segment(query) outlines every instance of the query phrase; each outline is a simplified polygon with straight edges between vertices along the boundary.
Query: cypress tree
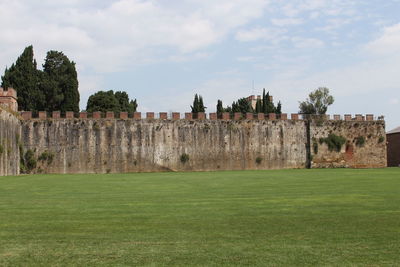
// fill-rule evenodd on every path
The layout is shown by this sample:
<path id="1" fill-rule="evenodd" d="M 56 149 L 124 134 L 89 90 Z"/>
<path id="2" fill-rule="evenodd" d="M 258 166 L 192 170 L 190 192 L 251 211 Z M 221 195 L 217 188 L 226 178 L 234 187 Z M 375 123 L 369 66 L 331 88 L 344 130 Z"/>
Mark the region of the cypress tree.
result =
<path id="1" fill-rule="evenodd" d="M 282 106 L 280 100 L 277 105 L 275 113 L 278 114 L 282 114 Z"/>
<path id="2" fill-rule="evenodd" d="M 262 108 L 262 103 L 261 99 L 257 99 L 256 104 L 255 113 L 263 113 Z"/>
<path id="3" fill-rule="evenodd" d="M 39 88 L 40 80 L 40 72 L 37 68 L 37 64 L 34 58 L 33 47 L 29 46 L 24 49 L 23 53 L 19 56 L 15 64 L 13 64 L 8 70 L 7 67 L 4 74 L 2 77 L 2 82 L 1 86 L 4 88 L 13 87 L 17 92 L 18 96 L 18 100 L 19 110 L 36 111 L 43 108 L 45 102 L 44 97 Z"/>
<path id="4" fill-rule="evenodd" d="M 265 111 L 264 113 L 266 114 L 271 113 L 275 113 L 275 107 L 273 103 L 273 102 L 270 101 L 270 96 L 268 91 L 265 97 Z"/>
<path id="5" fill-rule="evenodd" d="M 224 112 L 223 104 L 221 100 L 219 100 L 218 99 L 216 108 L 217 110 L 217 115 L 220 119 L 222 117 L 222 113 Z"/>
<path id="6" fill-rule="evenodd" d="M 48 51 L 43 68 L 44 75 L 43 78 L 43 90 L 46 96 L 49 111 L 56 110 L 61 110 L 62 112 L 69 111 L 79 112 L 79 103 L 80 95 L 79 97 L 77 74 L 74 62 L 69 60 L 62 52 L 54 51 Z"/>
<path id="7" fill-rule="evenodd" d="M 199 112 L 205 112 L 206 107 L 204 105 L 202 96 L 199 96 Z"/>
<path id="8" fill-rule="evenodd" d="M 269 95 L 267 96 L 265 93 L 265 88 L 263 89 L 262 102 L 262 107 L 261 112 L 263 113 L 267 113 L 267 100 L 268 102 L 269 100 Z M 268 100 L 267 99 L 268 97 Z"/>
<path id="9" fill-rule="evenodd" d="M 195 94 L 194 101 L 193 100 L 193 105 L 191 107 L 191 112 L 194 113 L 198 113 L 199 111 L 199 99 L 197 94 Z"/>

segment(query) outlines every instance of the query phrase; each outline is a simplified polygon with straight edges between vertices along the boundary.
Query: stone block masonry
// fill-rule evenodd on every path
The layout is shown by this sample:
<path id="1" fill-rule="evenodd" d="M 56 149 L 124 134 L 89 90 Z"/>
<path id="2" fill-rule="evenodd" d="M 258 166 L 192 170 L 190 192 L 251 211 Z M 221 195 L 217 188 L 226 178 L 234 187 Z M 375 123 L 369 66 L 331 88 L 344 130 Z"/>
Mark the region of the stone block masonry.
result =
<path id="1" fill-rule="evenodd" d="M 107 119 L 41 120 L 33 119 L 22 122 L 22 134 L 25 150 L 34 149 L 37 156 L 46 151 L 51 151 L 55 156 L 52 164 L 42 167 L 45 172 L 54 173 L 92 173 L 125 172 L 180 171 L 241 170 L 263 169 L 306 168 L 307 143 L 318 143 L 318 150 L 312 153 L 311 167 L 348 167 L 361 168 L 386 166 L 386 142 L 379 142 L 379 137 L 385 135 L 384 121 L 356 121 L 328 120 L 311 123 L 310 132 L 310 140 L 307 140 L 307 122 L 292 115 L 293 120 L 279 119 L 270 120 L 248 119 L 244 116 L 233 120 L 216 119 L 212 116 L 208 119 L 193 119 L 192 113 L 186 113 L 185 119 L 154 119 L 153 113 L 148 113 L 145 119 Z M 339 151 L 330 151 L 325 143 L 320 143 L 320 138 L 326 138 L 330 134 L 335 134 L 344 138 L 346 142 Z M 356 143 L 359 137 L 365 138 L 365 144 L 357 147 Z M 184 154 L 190 155 L 188 162 L 181 162 L 180 157 Z"/>
<path id="2" fill-rule="evenodd" d="M 25 151 L 32 149 L 37 160 L 45 151 L 55 156 L 51 163 L 38 161 L 38 167 L 41 171 L 49 173 L 96 173 L 121 172 L 184 171 L 234 170 L 302 168 L 310 165 L 314 168 L 337 167 L 369 168 L 386 167 L 386 142 L 379 141 L 385 136 L 384 120 L 375 121 L 373 115 L 345 116 L 345 120 L 341 120 L 339 115 L 332 116 L 333 120 L 329 120 L 327 115 L 310 123 L 306 120 L 300 119 L 298 114 L 291 114 L 290 121 L 285 114 L 278 116 L 259 114 L 235 114 L 231 119 L 229 113 L 224 113 L 219 116 L 213 113 L 207 118 L 204 113 L 198 114 L 186 113 L 184 118 L 180 118 L 180 113 L 173 113 L 170 119 L 164 112 L 155 118 L 153 112 L 146 113 L 144 119 L 139 112 L 133 114 L 96 112 L 89 114 L 83 112 L 74 116 L 55 112 L 47 116 L 46 112 L 35 113 L 33 118 L 31 112 L 22 112 L 19 120 L 16 113 L 0 110 L 0 175 L 15 175 L 19 173 L 19 145 Z M 345 140 L 342 147 L 337 151 L 331 151 L 323 140 L 332 134 L 339 136 Z M 182 163 L 181 158 L 185 153 L 190 158 Z"/>

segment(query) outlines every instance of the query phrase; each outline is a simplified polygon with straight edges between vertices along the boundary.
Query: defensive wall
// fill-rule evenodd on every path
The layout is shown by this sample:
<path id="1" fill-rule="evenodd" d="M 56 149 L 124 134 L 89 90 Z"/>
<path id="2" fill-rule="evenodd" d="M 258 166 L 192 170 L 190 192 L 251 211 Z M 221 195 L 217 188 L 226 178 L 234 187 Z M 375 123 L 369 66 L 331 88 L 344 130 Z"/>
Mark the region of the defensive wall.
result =
<path id="1" fill-rule="evenodd" d="M 11 175 L 18 175 L 20 171 L 20 155 L 19 148 L 21 144 L 20 136 L 21 132 L 21 123 L 19 118 L 17 114 L 7 108 L 0 105 L 0 176 Z"/>
<path id="2" fill-rule="evenodd" d="M 65 114 L 40 112 L 34 117 L 31 112 L 22 112 L 21 135 L 24 151 L 32 150 L 38 161 L 36 172 L 60 173 L 86 173 L 176 171 L 242 170 L 265 169 L 300 168 L 312 167 L 317 168 L 335 167 L 368 168 L 386 167 L 386 154 L 385 125 L 383 120 L 378 120 L 372 115 L 323 116 L 312 120 L 306 120 L 299 114 L 288 115 L 241 113 L 230 114 L 202 113 L 195 114 L 186 113 L 182 117 L 180 113 L 159 113 L 147 112 L 144 116 L 139 112 L 132 114 L 124 112 L 117 114 L 96 112 L 92 114 L 67 112 Z M 343 143 L 337 150 L 328 146 L 328 139 L 335 135 L 340 137 Z"/>

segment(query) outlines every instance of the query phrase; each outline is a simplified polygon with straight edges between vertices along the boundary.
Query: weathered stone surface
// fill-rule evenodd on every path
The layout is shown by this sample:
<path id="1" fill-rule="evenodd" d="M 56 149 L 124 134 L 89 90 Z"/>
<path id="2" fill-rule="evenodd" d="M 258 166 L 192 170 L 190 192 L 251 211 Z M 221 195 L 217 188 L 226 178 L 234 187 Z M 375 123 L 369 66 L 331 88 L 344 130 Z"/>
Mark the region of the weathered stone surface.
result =
<path id="1" fill-rule="evenodd" d="M 0 176 L 11 175 L 19 175 L 19 163 L 20 159 L 19 148 L 21 125 L 19 119 L 15 115 L 8 112 L 0 108 Z"/>
<path id="2" fill-rule="evenodd" d="M 54 153 L 54 159 L 52 163 L 43 167 L 46 172 L 53 173 L 94 173 L 117 172 L 145 172 L 170 170 L 177 171 L 235 170 L 258 169 L 304 168 L 306 159 L 305 146 L 305 126 L 304 122 L 282 121 L 189 121 L 183 120 L 177 121 L 155 120 L 151 121 L 143 120 L 139 121 L 129 120 L 59 120 L 55 121 L 23 121 L 23 141 L 26 149 L 36 149 L 37 157 L 46 150 Z M 183 164 L 180 159 L 183 153 L 189 155 L 189 161 Z M 262 159 L 259 163 L 255 162 L 258 157 Z"/>
<path id="3" fill-rule="evenodd" d="M 357 168 L 379 168 L 386 167 L 387 163 L 386 146 L 386 142 L 379 142 L 379 137 L 385 137 L 385 125 L 384 121 L 325 121 L 321 123 L 316 122 L 311 124 L 311 134 L 312 140 L 311 144 L 312 158 L 312 168 L 346 167 Z M 319 142 L 320 138 L 326 138 L 331 133 L 344 137 L 346 141 L 340 152 L 333 151 L 329 151 L 328 146 L 324 143 Z M 357 145 L 357 138 L 362 137 L 365 141 L 364 145 Z M 313 144 L 315 141 L 318 145 L 318 153 L 314 153 Z"/>
<path id="4" fill-rule="evenodd" d="M 307 143 L 311 146 L 312 168 L 336 167 L 371 168 L 386 166 L 386 142 L 379 142 L 380 137 L 385 136 L 385 121 L 315 121 L 310 124 L 310 140 L 307 140 L 307 121 L 299 120 L 235 120 L 126 120 L 106 119 L 40 120 L 36 119 L 21 121 L 11 113 L 1 110 L 0 115 L 0 142 L 1 146 L 0 161 L 0 175 L 19 175 L 19 144 L 23 145 L 24 151 L 31 149 L 37 158 L 45 151 L 55 156 L 49 164 L 37 164 L 42 171 L 50 173 L 95 173 L 120 172 L 183 171 L 233 170 L 262 169 L 301 168 L 306 167 Z M 329 150 L 326 144 L 318 142 L 320 138 L 326 138 L 331 132 L 346 139 L 346 143 L 339 152 Z M 190 156 L 188 162 L 181 162 L 181 157 L 184 153 Z M 315 141 L 318 145 L 318 152 L 314 152 L 312 146 Z M 357 145 L 357 140 L 360 136 L 365 142 L 361 145 Z"/>

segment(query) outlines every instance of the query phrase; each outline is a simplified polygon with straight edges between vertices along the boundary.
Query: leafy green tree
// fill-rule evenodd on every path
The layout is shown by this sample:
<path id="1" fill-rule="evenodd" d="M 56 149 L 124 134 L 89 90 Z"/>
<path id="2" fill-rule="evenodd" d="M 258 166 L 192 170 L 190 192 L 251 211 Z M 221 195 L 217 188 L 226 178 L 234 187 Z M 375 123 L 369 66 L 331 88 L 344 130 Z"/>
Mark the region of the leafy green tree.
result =
<path id="1" fill-rule="evenodd" d="M 118 91 L 114 94 L 118 102 L 120 107 L 120 111 L 124 111 L 130 113 L 136 112 L 138 104 L 136 99 L 134 100 L 129 100 L 129 97 L 127 93 L 123 91 Z"/>
<path id="2" fill-rule="evenodd" d="M 43 68 L 44 74 L 42 78 L 42 89 L 46 97 L 46 106 L 48 111 L 59 110 L 63 112 L 70 111 L 79 112 L 79 103 L 80 97 L 78 89 L 78 83 L 77 74 L 74 62 L 69 60 L 62 52 L 54 51 L 48 51 Z"/>
<path id="3" fill-rule="evenodd" d="M 98 111 L 105 112 L 109 111 L 120 112 L 120 106 L 118 100 L 115 96 L 113 90 L 108 90 L 110 91 L 99 91 L 90 96 L 88 99 L 86 110 L 88 112 L 93 112 Z"/>
<path id="4" fill-rule="evenodd" d="M 24 49 L 22 54 L 17 59 L 15 64 L 12 64 L 10 68 L 6 68 L 4 75 L 2 77 L 2 82 L 1 86 L 4 88 L 12 87 L 17 91 L 18 97 L 18 104 L 20 110 L 32 111 L 36 111 L 44 108 L 45 98 L 39 87 L 40 83 L 41 73 L 37 68 L 37 64 L 34 58 L 33 47 L 29 46 Z"/>
<path id="5" fill-rule="evenodd" d="M 236 112 L 242 113 L 253 112 L 253 107 L 252 109 L 251 102 L 246 98 L 240 98 L 242 99 L 238 99 L 235 103 L 235 100 L 232 104 L 232 113 L 238 113 Z"/>
<path id="6" fill-rule="evenodd" d="M 109 111 L 118 112 L 125 112 L 132 113 L 136 111 L 138 105 L 136 100 L 129 100 L 129 97 L 127 93 L 123 91 L 118 91 L 114 93 L 113 89 L 108 91 L 99 91 L 90 96 L 87 103 L 86 112 L 93 112 L 98 111 L 105 112 Z"/>
<path id="7" fill-rule="evenodd" d="M 299 109 L 300 109 L 299 113 L 304 114 L 313 114 L 320 115 L 325 114 L 329 106 L 334 103 L 334 98 L 333 96 L 329 94 L 329 89 L 325 87 L 321 87 L 310 93 L 308 98 L 305 101 L 299 102 Z"/>

